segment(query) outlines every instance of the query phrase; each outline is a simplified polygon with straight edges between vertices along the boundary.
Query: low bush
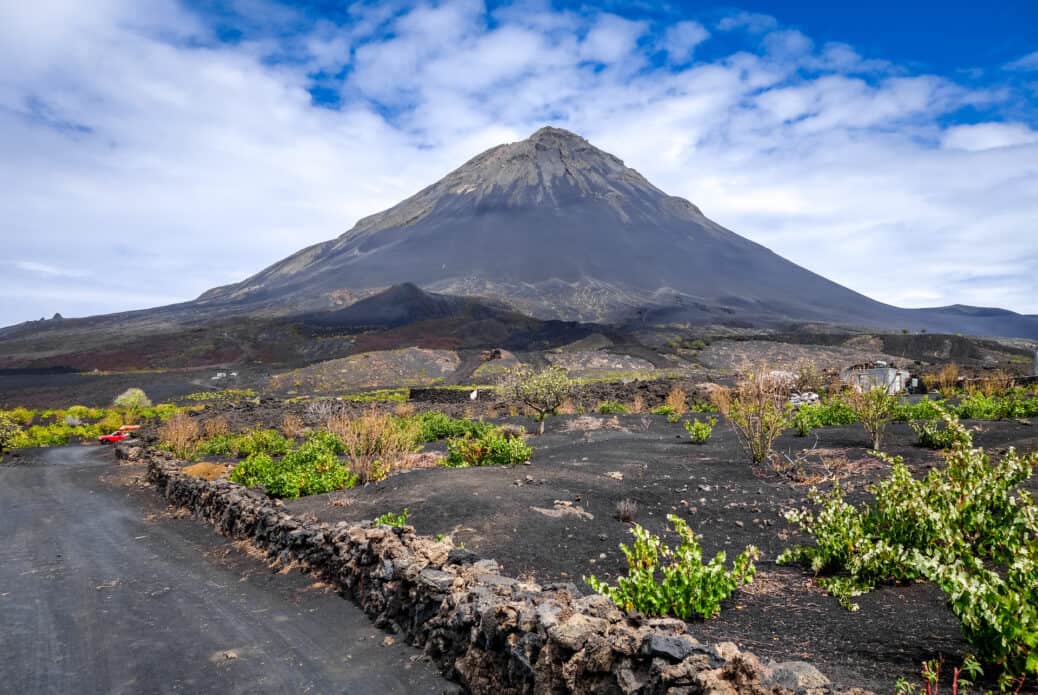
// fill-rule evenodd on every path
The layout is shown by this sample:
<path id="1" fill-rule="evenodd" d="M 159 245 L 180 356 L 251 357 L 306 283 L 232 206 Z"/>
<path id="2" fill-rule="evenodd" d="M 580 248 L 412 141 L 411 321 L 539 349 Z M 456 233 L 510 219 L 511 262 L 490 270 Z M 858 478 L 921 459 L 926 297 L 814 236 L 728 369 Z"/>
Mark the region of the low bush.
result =
<path id="1" fill-rule="evenodd" d="M 478 437 L 466 436 L 448 440 L 448 455 L 443 464 L 448 467 L 460 467 L 521 464 L 528 462 L 534 450 L 526 444 L 522 436 L 509 436 L 499 429 L 495 428 Z"/>
<path id="2" fill-rule="evenodd" d="M 806 437 L 812 430 L 822 427 L 845 425 L 855 423 L 859 421 L 857 414 L 841 398 L 834 398 L 828 402 L 802 405 L 792 414 L 792 424 L 799 436 Z"/>
<path id="3" fill-rule="evenodd" d="M 5 412 L 4 414 L 18 424 L 24 426 L 28 426 L 32 425 L 37 414 L 36 411 L 23 407 L 19 406 Z"/>
<path id="4" fill-rule="evenodd" d="M 263 452 L 252 453 L 246 459 L 235 466 L 230 475 L 230 480 L 249 486 L 263 485 L 270 496 L 290 499 L 349 488 L 357 485 L 358 477 L 337 456 L 334 437 L 315 435 L 279 460 Z"/>
<path id="5" fill-rule="evenodd" d="M 387 512 L 379 516 L 374 519 L 374 525 L 387 526 L 395 528 L 399 528 L 406 525 L 409 517 L 409 510 L 406 508 L 400 513 Z"/>
<path id="6" fill-rule="evenodd" d="M 804 563 L 821 576 L 818 582 L 848 608 L 858 609 L 851 599 L 883 582 L 927 578 L 945 593 L 951 610 L 961 622 L 964 636 L 976 648 L 983 661 L 1000 666 L 1005 677 L 1038 676 L 1038 507 L 1022 485 L 1030 478 L 1038 454 L 1020 455 L 1011 449 L 999 461 L 992 461 L 982 449 L 973 449 L 970 434 L 950 413 L 942 415 L 947 428 L 954 431 L 952 448 L 942 469 L 931 470 L 924 479 L 915 479 L 901 460 L 880 455 L 892 467 L 888 478 L 870 488 L 874 500 L 857 508 L 845 501 L 838 483 L 827 496 L 811 490 L 816 513 L 805 509 L 789 512 L 786 518 L 815 540 L 814 545 L 789 548 L 779 557 L 779 563 Z"/>
<path id="7" fill-rule="evenodd" d="M 787 401 L 788 386 L 785 380 L 774 374 L 764 365 L 759 365 L 741 376 L 735 387 L 717 391 L 714 396 L 716 404 L 725 416 L 736 435 L 738 442 L 754 463 L 761 463 L 771 456 L 774 442 L 791 421 L 792 410 Z"/>
<path id="8" fill-rule="evenodd" d="M 904 401 L 895 405 L 892 411 L 892 420 L 900 422 L 908 422 L 926 420 L 935 420 L 941 418 L 941 413 L 947 410 L 946 404 L 942 401 L 931 401 L 928 396 L 924 396 L 921 400 L 915 403 Z"/>
<path id="9" fill-rule="evenodd" d="M 21 425 L 13 418 L 6 414 L 0 414 L 0 455 L 14 441 L 21 431 Z"/>
<path id="10" fill-rule="evenodd" d="M 599 414 L 608 415 L 623 415 L 630 414 L 630 409 L 623 404 L 615 401 L 604 401 L 598 405 L 597 410 Z"/>
<path id="11" fill-rule="evenodd" d="M 202 455 L 244 458 L 257 453 L 262 453 L 274 456 L 283 455 L 289 452 L 292 447 L 292 442 L 276 430 L 269 429 L 263 430 L 256 429 L 237 434 L 218 434 L 200 443 L 196 452 Z"/>
<path id="12" fill-rule="evenodd" d="M 679 421 L 681 417 L 681 413 L 680 413 L 670 405 L 662 405 L 655 408 L 650 411 L 652 414 L 665 416 L 668 422 L 675 423 Z"/>
<path id="13" fill-rule="evenodd" d="M 712 417 L 702 422 L 698 418 L 684 421 L 683 426 L 689 434 L 693 443 L 698 444 L 704 444 L 711 438 L 713 429 L 717 422 L 717 418 Z"/>
<path id="14" fill-rule="evenodd" d="M 880 386 L 865 390 L 850 392 L 846 398 L 847 405 L 857 417 L 862 424 L 871 441 L 873 450 L 880 450 L 885 429 L 893 417 L 894 409 L 900 400 L 898 395 L 889 393 L 885 387 Z"/>
<path id="15" fill-rule="evenodd" d="M 424 412 L 411 418 L 420 426 L 420 439 L 426 443 L 443 439 L 468 435 L 475 437 L 483 436 L 492 426 L 482 421 L 453 418 L 439 411 L 432 410 Z"/>
<path id="16" fill-rule="evenodd" d="M 667 517 L 674 531 L 680 536 L 681 542 L 676 548 L 670 548 L 657 536 L 636 523 L 631 530 L 635 542 L 629 548 L 625 543 L 620 546 L 628 565 L 628 575 L 618 578 L 616 586 L 612 586 L 592 576 L 585 578 L 586 583 L 595 591 L 608 597 L 621 608 L 628 611 L 635 610 L 650 616 L 670 615 L 687 620 L 695 617 L 712 618 L 720 612 L 721 603 L 739 587 L 752 582 L 756 570 L 754 563 L 760 554 L 755 547 L 749 546 L 735 559 L 731 568 L 726 567 L 726 555 L 722 550 L 709 563 L 703 564 L 701 543 L 682 518 L 672 514 Z"/>
<path id="17" fill-rule="evenodd" d="M 960 428 L 947 427 L 943 422 L 923 421 L 916 423 L 910 425 L 917 435 L 920 445 L 932 449 L 952 449 L 959 445 L 969 446 L 972 442 L 969 434 Z"/>

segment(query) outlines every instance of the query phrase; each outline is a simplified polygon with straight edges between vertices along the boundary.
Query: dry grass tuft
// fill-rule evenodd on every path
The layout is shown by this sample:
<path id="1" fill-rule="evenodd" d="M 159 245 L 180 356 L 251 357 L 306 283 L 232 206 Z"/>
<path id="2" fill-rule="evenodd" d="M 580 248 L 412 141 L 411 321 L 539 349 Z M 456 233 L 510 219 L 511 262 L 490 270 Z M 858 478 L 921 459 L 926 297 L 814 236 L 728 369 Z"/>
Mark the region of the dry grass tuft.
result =
<path id="1" fill-rule="evenodd" d="M 644 397 L 640 394 L 636 394 L 633 399 L 631 407 L 631 413 L 641 413 L 645 411 L 645 404 Z"/>
<path id="2" fill-rule="evenodd" d="M 665 400 L 665 405 L 674 410 L 677 414 L 682 415 L 688 411 L 688 407 L 687 394 L 685 390 L 679 386 L 675 385 L 669 391 Z"/>
<path id="3" fill-rule="evenodd" d="M 204 434 L 206 438 L 210 438 L 228 434 L 230 430 L 229 425 L 225 417 L 219 416 L 206 421 L 203 426 Z"/>
<path id="4" fill-rule="evenodd" d="M 197 421 L 186 413 L 181 412 L 174 415 L 161 426 L 158 431 L 159 439 L 172 453 L 181 458 L 189 458 L 193 455 L 195 446 L 199 438 L 201 431 Z"/>
<path id="5" fill-rule="evenodd" d="M 407 402 L 402 403 L 397 403 L 393 409 L 393 414 L 398 417 L 404 418 L 414 416 L 416 409 L 413 403 Z"/>
<path id="6" fill-rule="evenodd" d="M 561 415 L 574 415 L 579 414 L 579 408 L 571 398 L 565 398 L 557 409 L 557 413 Z"/>
<path id="7" fill-rule="evenodd" d="M 414 452 L 420 438 L 420 426 L 415 422 L 403 420 L 371 410 L 359 417 L 351 419 L 342 414 L 334 416 L 327 421 L 326 428 L 341 440 L 350 463 L 350 469 L 359 476 L 361 482 L 376 482 L 384 479 L 393 472 L 404 469 L 407 460 L 405 456 Z"/>
<path id="8" fill-rule="evenodd" d="M 306 429 L 301 418 L 291 413 L 286 413 L 282 418 L 280 429 L 281 433 L 286 437 L 290 439 L 294 439 L 302 435 Z"/>

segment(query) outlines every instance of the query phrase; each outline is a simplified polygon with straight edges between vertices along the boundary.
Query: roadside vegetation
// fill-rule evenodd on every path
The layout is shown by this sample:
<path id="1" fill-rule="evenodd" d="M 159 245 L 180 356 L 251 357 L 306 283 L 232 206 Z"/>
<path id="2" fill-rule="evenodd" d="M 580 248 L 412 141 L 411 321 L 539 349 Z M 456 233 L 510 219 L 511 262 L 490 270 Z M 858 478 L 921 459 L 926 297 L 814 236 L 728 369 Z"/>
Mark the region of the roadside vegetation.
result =
<path id="1" fill-rule="evenodd" d="M 263 486 L 270 496 L 292 498 L 350 488 L 356 485 L 381 481 L 390 475 L 411 468 L 423 444 L 446 439 L 448 455 L 440 464 L 446 467 L 459 467 L 520 464 L 529 461 L 534 449 L 525 443 L 525 431 L 513 427 L 492 425 L 482 421 L 451 417 L 438 411 L 399 415 L 370 410 L 356 417 L 322 408 L 325 421 L 319 428 L 307 429 L 294 420 L 286 427 L 283 417 L 281 430 L 256 428 L 241 432 L 229 432 L 225 421 L 213 418 L 200 427 L 196 418 L 179 412 L 159 428 L 159 446 L 190 462 L 205 457 L 244 459 L 231 468 L 230 479 L 249 486 Z"/>
<path id="2" fill-rule="evenodd" d="M 0 416 L 16 424 L 19 428 L 7 443 L 7 449 L 64 446 L 76 441 L 91 441 L 102 435 L 110 434 L 124 425 L 146 422 L 163 423 L 185 409 L 173 404 L 164 402 L 153 406 L 140 389 L 130 389 L 116 399 L 112 406 L 103 408 L 74 405 L 67 408 L 41 410 L 17 407 L 4 411 L 0 409 Z"/>
<path id="3" fill-rule="evenodd" d="M 959 618 L 965 636 L 983 663 L 999 668 L 1006 689 L 1022 683 L 1022 679 L 1038 680 L 1038 507 L 1022 485 L 1030 479 L 1038 454 L 1019 455 L 1011 449 L 996 461 L 980 449 L 974 449 L 971 435 L 953 414 L 941 412 L 949 452 L 944 466 L 917 480 L 900 459 L 878 454 L 891 467 L 888 477 L 870 489 L 873 501 L 856 506 L 846 502 L 839 482 L 827 493 L 811 490 L 815 508 L 790 511 L 786 517 L 815 543 L 790 548 L 780 556 L 779 563 L 803 563 L 818 575 L 818 583 L 851 610 L 859 609 L 853 598 L 885 582 L 929 580 L 944 592 L 952 612 Z"/>

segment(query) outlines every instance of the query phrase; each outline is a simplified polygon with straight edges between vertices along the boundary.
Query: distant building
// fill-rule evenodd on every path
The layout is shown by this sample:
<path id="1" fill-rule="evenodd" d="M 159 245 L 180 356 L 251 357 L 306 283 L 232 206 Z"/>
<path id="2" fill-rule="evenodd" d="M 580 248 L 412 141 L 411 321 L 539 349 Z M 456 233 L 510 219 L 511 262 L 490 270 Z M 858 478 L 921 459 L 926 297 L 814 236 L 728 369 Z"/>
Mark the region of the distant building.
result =
<path id="1" fill-rule="evenodd" d="M 855 365 L 844 369 L 841 373 L 841 380 L 856 390 L 861 391 L 871 390 L 875 388 L 886 388 L 889 393 L 894 394 L 903 392 L 911 381 L 911 376 L 908 371 L 898 368 L 883 361 Z"/>

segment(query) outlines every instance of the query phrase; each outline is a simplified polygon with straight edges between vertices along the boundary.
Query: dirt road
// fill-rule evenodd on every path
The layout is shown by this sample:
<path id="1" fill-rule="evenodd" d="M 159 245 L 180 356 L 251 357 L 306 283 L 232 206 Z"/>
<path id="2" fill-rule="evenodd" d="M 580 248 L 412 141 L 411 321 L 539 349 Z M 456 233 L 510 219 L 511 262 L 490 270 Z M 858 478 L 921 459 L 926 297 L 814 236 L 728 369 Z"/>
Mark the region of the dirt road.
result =
<path id="1" fill-rule="evenodd" d="M 156 693 L 440 693 L 454 690 L 416 651 L 400 643 L 384 645 L 386 634 L 376 630 L 356 607 L 299 573 L 274 574 L 259 560 L 248 556 L 195 520 L 171 518 L 153 490 L 127 484 L 126 468 L 115 464 L 110 451 L 95 447 L 70 447 L 42 451 L 0 464 L 0 692 L 21 694 Z"/>

